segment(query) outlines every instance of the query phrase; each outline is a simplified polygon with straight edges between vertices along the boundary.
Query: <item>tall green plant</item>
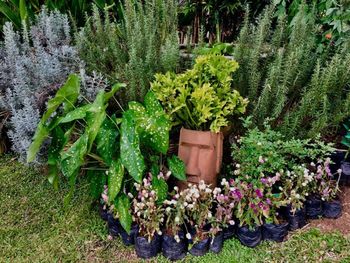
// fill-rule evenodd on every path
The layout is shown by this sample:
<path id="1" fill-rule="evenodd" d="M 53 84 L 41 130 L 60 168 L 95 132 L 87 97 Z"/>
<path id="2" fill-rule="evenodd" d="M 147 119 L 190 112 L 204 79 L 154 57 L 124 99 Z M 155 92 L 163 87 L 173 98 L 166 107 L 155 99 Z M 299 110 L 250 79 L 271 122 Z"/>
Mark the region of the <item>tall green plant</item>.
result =
<path id="1" fill-rule="evenodd" d="M 86 63 L 89 70 L 94 71 L 102 72 L 108 75 L 110 81 L 114 81 L 118 80 L 128 83 L 128 89 L 125 90 L 124 101 L 124 105 L 129 100 L 135 100 L 142 101 L 149 87 L 149 82 L 153 79 L 154 73 L 167 71 L 176 69 L 179 56 L 177 33 L 177 15 L 176 10 L 177 6 L 176 1 L 172 0 L 160 1 L 156 0 L 148 1 L 139 1 L 126 0 L 123 9 L 124 19 L 121 24 L 111 21 L 107 12 L 102 16 L 95 6 L 92 18 L 76 37 L 77 44 L 80 56 Z"/>
<path id="2" fill-rule="evenodd" d="M 337 48 L 329 47 L 327 51 L 319 53 L 317 41 L 318 29 L 313 13 L 309 13 L 305 6 L 301 4 L 292 21 L 293 26 L 288 28 L 288 20 L 286 14 L 279 13 L 276 27 L 272 27 L 275 19 L 273 15 L 280 10 L 274 11 L 272 7 L 267 8 L 256 26 L 248 21 L 247 16 L 235 48 L 234 55 L 240 65 L 237 75 L 236 88 L 251 101 L 249 110 L 253 115 L 254 122 L 261 126 L 266 118 L 272 118 L 275 126 L 288 136 L 309 137 L 314 137 L 319 133 L 325 134 L 334 132 L 339 123 L 349 115 L 348 96 L 349 83 L 348 59 L 349 51 L 345 42 Z"/>

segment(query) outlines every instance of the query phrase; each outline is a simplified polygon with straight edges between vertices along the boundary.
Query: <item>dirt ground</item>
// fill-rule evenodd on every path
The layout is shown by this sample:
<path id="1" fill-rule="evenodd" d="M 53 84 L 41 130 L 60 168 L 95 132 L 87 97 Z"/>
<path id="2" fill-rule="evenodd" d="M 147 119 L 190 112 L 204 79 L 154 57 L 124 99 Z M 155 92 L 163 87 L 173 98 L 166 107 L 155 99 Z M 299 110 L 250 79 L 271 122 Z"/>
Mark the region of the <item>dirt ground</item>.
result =
<path id="1" fill-rule="evenodd" d="M 322 231 L 329 232 L 338 230 L 343 234 L 349 236 L 350 234 L 350 187 L 342 187 L 341 189 L 340 198 L 342 202 L 343 208 L 342 215 L 340 218 L 336 219 L 328 219 L 324 218 L 310 221 L 306 228 L 316 227 L 320 229 Z"/>

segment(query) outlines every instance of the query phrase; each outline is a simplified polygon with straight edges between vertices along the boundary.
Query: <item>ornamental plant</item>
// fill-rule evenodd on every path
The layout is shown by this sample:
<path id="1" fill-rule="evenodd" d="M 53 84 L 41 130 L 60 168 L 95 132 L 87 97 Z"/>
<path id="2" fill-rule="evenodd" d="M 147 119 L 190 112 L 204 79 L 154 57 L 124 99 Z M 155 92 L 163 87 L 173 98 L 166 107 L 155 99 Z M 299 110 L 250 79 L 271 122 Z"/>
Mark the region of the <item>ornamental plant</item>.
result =
<path id="1" fill-rule="evenodd" d="M 203 240 L 208 236 L 208 232 L 205 228 L 210 222 L 213 216 L 211 211 L 212 211 L 213 204 L 212 189 L 201 180 L 198 185 L 196 184 L 188 184 L 188 188 L 182 191 L 185 201 L 184 205 L 186 209 L 187 221 L 189 225 L 193 231 L 189 231 L 186 235 L 187 239 L 191 239 L 194 241 L 193 243 Z M 190 232 L 194 232 L 195 237 L 192 237 Z"/>
<path id="2" fill-rule="evenodd" d="M 213 237 L 226 228 L 230 225 L 234 225 L 236 223 L 233 219 L 233 212 L 235 208 L 236 204 L 240 199 L 235 190 L 235 189 L 230 187 L 228 182 L 224 178 L 221 183 L 221 188 L 217 187 L 213 190 L 213 199 L 215 210 L 214 215 L 210 221 L 211 228 L 210 229 L 210 233 Z"/>
<path id="3" fill-rule="evenodd" d="M 234 181 L 233 178 L 230 182 L 230 187 L 238 194 L 240 198 L 237 204 L 237 208 L 235 211 L 235 216 L 239 221 L 241 226 L 245 225 L 252 229 L 257 226 L 261 225 L 265 222 L 278 222 L 276 217 L 275 210 L 277 207 L 278 202 L 276 195 L 272 195 L 272 187 L 273 183 L 267 184 L 262 182 L 258 180 L 250 180 L 246 178 L 236 178 Z"/>
<path id="4" fill-rule="evenodd" d="M 155 80 L 151 85 L 151 90 L 155 93 L 171 120 L 173 125 L 177 125 L 181 124 L 186 128 L 194 130 L 209 130 L 213 132 L 219 132 L 221 128 L 229 125 L 230 119 L 233 115 L 239 115 L 244 113 L 249 100 L 240 96 L 239 92 L 232 88 L 232 74 L 238 69 L 238 64 L 235 60 L 230 60 L 220 55 L 207 55 L 199 56 L 196 60 L 193 69 L 188 70 L 182 74 L 177 74 L 169 72 L 165 74 L 155 74 Z"/>
<path id="5" fill-rule="evenodd" d="M 183 226 L 185 226 L 186 218 L 187 220 L 186 214 L 186 210 L 185 203 L 188 207 L 184 193 L 179 191 L 179 188 L 175 185 L 174 190 L 171 194 L 171 200 L 164 200 L 165 214 L 166 217 L 165 222 L 165 230 L 167 234 L 173 236 L 176 242 L 180 242 L 179 232 L 181 231 Z"/>
<path id="6" fill-rule="evenodd" d="M 153 176 L 150 172 L 147 177 L 143 179 L 141 184 L 136 183 L 134 184 L 137 191 L 137 195 L 133 198 L 132 205 L 133 220 L 139 227 L 139 235 L 148 239 L 149 243 L 156 234 L 162 235 L 161 229 L 161 225 L 164 220 L 164 210 L 163 206 L 157 203 L 158 197 L 156 192 L 152 186 L 152 176 Z"/>

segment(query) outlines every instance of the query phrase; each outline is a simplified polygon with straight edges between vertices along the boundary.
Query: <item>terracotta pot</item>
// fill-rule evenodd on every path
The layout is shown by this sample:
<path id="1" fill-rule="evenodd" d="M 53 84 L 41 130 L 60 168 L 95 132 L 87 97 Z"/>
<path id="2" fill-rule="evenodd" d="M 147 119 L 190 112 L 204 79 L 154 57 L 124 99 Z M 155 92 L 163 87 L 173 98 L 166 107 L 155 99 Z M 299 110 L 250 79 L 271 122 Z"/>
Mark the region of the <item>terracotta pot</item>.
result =
<path id="1" fill-rule="evenodd" d="M 211 187 L 215 187 L 217 183 L 217 177 L 221 167 L 223 151 L 223 135 L 221 132 L 215 133 L 208 131 L 198 131 L 182 128 L 180 132 L 178 155 L 181 160 L 185 163 L 186 167 L 187 181 L 183 182 L 179 182 L 178 186 L 181 189 L 187 188 L 188 183 L 198 184 L 202 180 L 207 184 L 211 184 Z"/>

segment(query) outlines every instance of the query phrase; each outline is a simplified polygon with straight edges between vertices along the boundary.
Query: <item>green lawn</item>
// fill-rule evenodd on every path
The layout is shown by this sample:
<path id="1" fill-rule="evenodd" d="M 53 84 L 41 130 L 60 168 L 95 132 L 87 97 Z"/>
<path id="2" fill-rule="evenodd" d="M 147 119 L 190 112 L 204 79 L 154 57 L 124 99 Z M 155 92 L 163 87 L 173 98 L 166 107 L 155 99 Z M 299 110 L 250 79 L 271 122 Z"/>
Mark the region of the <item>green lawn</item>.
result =
<path id="1" fill-rule="evenodd" d="M 64 186 L 58 193 L 47 183 L 44 172 L 27 167 L 8 157 L 2 157 L 0 161 L 0 262 L 118 262 L 134 262 L 139 261 L 131 248 L 125 248 L 119 240 L 108 240 L 106 227 L 91 203 L 88 193 L 88 185 L 83 181 L 79 182 L 75 197 L 71 204 L 66 210 L 63 206 L 63 198 L 67 190 Z M 323 234 L 315 228 L 310 230 L 294 232 L 285 243 L 279 244 L 266 242 L 254 249 L 250 249 L 243 246 L 235 239 L 226 241 L 222 252 L 218 255 L 208 254 L 204 257 L 196 258 L 189 256 L 182 262 L 322 262 L 350 262 L 350 239 L 337 233 Z M 154 262 L 166 262 L 163 256 L 159 256 Z"/>

